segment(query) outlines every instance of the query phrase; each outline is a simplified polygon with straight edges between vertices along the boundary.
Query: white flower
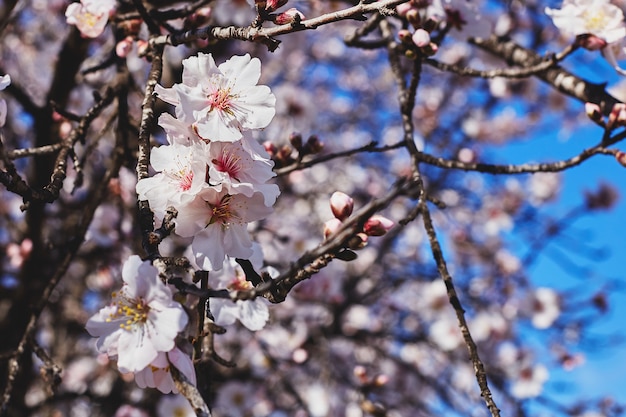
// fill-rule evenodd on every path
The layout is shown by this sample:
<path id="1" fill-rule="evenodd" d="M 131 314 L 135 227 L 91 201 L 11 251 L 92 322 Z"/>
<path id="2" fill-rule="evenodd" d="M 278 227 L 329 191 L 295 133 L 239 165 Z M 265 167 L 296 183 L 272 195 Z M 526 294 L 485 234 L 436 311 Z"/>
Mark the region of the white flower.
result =
<path id="1" fill-rule="evenodd" d="M 618 41 L 626 36 L 626 27 L 624 24 L 624 16 L 621 9 L 607 0 L 565 0 L 562 5 L 562 9 L 554 9 L 546 8 L 545 13 L 552 18 L 554 25 L 565 34 L 569 36 L 575 36 L 583 34 L 592 34 L 604 40 L 608 43 L 612 43 Z"/>
<path id="2" fill-rule="evenodd" d="M 177 347 L 166 353 L 160 351 L 158 356 L 151 362 L 149 366 L 135 373 L 135 381 L 140 388 L 156 388 L 161 392 L 166 394 L 171 393 L 177 394 L 178 390 L 176 387 L 170 371 L 170 366 L 175 366 L 189 381 L 192 385 L 196 385 L 196 375 L 192 360 Z M 127 371 L 120 367 L 120 371 L 124 372 Z"/>
<path id="3" fill-rule="evenodd" d="M 534 296 L 532 308 L 533 312 L 532 321 L 533 326 L 539 329 L 545 329 L 551 326 L 560 314 L 559 299 L 555 291 L 549 288 L 542 287 L 536 290 Z"/>
<path id="4" fill-rule="evenodd" d="M 151 207 L 160 218 L 168 207 L 173 206 L 178 209 L 194 200 L 199 192 L 208 185 L 205 181 L 208 150 L 208 145 L 201 141 L 198 141 L 189 146 L 176 143 L 155 148 L 151 152 L 150 161 L 152 166 L 158 173 L 152 177 L 139 180 L 136 186 L 139 199 L 149 201 Z"/>
<path id="5" fill-rule="evenodd" d="M 267 86 L 257 85 L 260 75 L 260 61 L 256 58 L 251 58 L 249 54 L 242 56 L 234 56 L 217 67 L 211 54 L 198 53 L 199 55 L 184 59 L 183 66 L 182 84 L 176 84 L 171 88 L 156 87 L 155 91 L 161 99 L 176 106 L 176 117 L 193 125 L 199 136 L 207 140 L 232 142 L 241 138 L 243 130 L 259 129 L 268 126 L 275 113 L 275 97 Z"/>
<path id="6" fill-rule="evenodd" d="M 531 368 L 530 366 L 522 368 L 516 380 L 511 388 L 511 394 L 518 399 L 531 398 L 536 397 L 541 394 L 543 388 L 543 384 L 548 380 L 549 376 L 548 370 L 543 365 L 539 364 Z"/>
<path id="7" fill-rule="evenodd" d="M 253 255 L 251 238 L 247 230 L 247 223 L 265 218 L 272 212 L 272 208 L 266 206 L 263 194 L 256 192 L 250 197 L 240 194 L 228 194 L 224 192 L 219 193 L 210 188 L 202 191 L 194 201 L 180 208 L 176 220 L 176 234 L 185 237 L 194 237 L 192 248 L 195 260 L 202 269 L 212 271 L 221 269 L 226 255 L 238 258 L 246 259 Z"/>
<path id="8" fill-rule="evenodd" d="M 255 141 L 251 139 L 232 142 L 211 142 L 209 149 L 208 162 L 208 173 L 207 178 L 210 185 L 215 187 L 216 191 L 222 191 L 222 187 L 231 194 L 241 193 L 250 198 L 256 192 L 261 192 L 264 197 L 264 204 L 269 207 L 274 204 L 280 192 L 277 185 L 265 183 L 275 175 L 272 169 L 274 162 L 268 159 L 264 149 Z"/>
<path id="9" fill-rule="evenodd" d="M 6 121 L 7 109 L 7 105 L 5 100 L 1 98 L 0 103 L 0 127 L 4 126 L 4 125 Z M 0 77 L 0 91 L 4 90 L 9 84 L 10 86 L 11 80 L 10 75 L 6 74 L 6 75 Z"/>
<path id="10" fill-rule="evenodd" d="M 196 415 L 193 409 L 186 398 L 181 395 L 169 395 L 161 397 L 157 405 L 156 409 L 157 413 L 157 417 L 195 417 Z"/>
<path id="11" fill-rule="evenodd" d="M 262 329 L 269 318 L 269 312 L 265 299 L 261 298 L 257 298 L 252 300 L 238 300 L 234 302 L 230 300 L 214 298 L 209 298 L 209 304 L 210 310 L 214 317 L 215 323 L 222 325 L 232 325 L 237 319 L 250 330 L 255 331 Z M 247 281 L 243 271 L 232 257 L 224 263 L 225 267 L 218 273 L 209 274 L 209 283 L 213 289 L 246 290 L 253 288 L 252 283 Z"/>
<path id="12" fill-rule="evenodd" d="M 87 321 L 86 328 L 91 335 L 98 338 L 96 346 L 99 351 L 118 358 L 118 366 L 129 372 L 141 371 L 153 362 L 161 352 L 168 352 L 175 347 L 174 340 L 179 332 L 186 326 L 188 318 L 181 305 L 173 300 L 171 290 L 159 279 L 157 270 L 148 262 L 142 262 L 139 256 L 133 255 L 124 263 L 122 273 L 124 284 L 120 291 L 113 294 L 113 304 L 103 308 Z"/>
<path id="13" fill-rule="evenodd" d="M 67 24 L 76 25 L 80 32 L 87 37 L 94 38 L 100 35 L 103 31 L 111 12 L 115 7 L 115 0 L 81 0 L 81 3 L 71 3 L 67 8 L 65 13 Z"/>

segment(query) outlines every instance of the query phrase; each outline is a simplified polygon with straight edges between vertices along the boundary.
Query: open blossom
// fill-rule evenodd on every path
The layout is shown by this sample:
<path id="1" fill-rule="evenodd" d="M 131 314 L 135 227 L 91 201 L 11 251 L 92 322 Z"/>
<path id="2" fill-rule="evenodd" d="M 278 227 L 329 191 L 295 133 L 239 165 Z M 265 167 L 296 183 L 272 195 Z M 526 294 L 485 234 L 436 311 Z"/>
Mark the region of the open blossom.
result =
<path id="1" fill-rule="evenodd" d="M 175 105 L 177 118 L 193 125 L 199 136 L 207 140 L 232 142 L 241 138 L 244 130 L 265 128 L 275 115 L 275 97 L 267 86 L 257 85 L 260 75 L 260 61 L 256 58 L 251 58 L 249 54 L 242 56 L 234 56 L 217 67 L 211 54 L 200 53 L 183 61 L 182 84 L 176 84 L 171 88 L 156 87 L 155 91 L 162 100 Z"/>
<path id="2" fill-rule="evenodd" d="M 262 329 L 265 325 L 269 317 L 269 311 L 265 299 L 261 298 L 257 298 L 252 300 L 238 300 L 234 302 L 226 299 L 210 298 L 209 303 L 210 310 L 214 317 L 215 323 L 222 325 L 232 325 L 237 319 L 250 330 L 255 331 Z M 229 258 L 225 263 L 224 268 L 218 273 L 213 273 L 209 275 L 210 284 L 212 288 L 217 289 L 239 290 L 239 291 L 251 289 L 253 287 L 251 282 L 247 281 L 243 271 L 233 258 Z"/>
<path id="3" fill-rule="evenodd" d="M 242 194 L 230 194 L 209 188 L 202 191 L 193 202 L 180 208 L 176 220 L 176 234 L 185 237 L 194 237 L 192 248 L 195 260 L 202 269 L 211 271 L 220 270 L 224 262 L 225 256 L 247 259 L 253 254 L 251 238 L 247 230 L 248 223 L 265 218 L 272 212 L 272 208 L 266 206 L 263 194 L 258 192 L 249 197 Z"/>
<path id="4" fill-rule="evenodd" d="M 626 37 L 626 26 L 624 23 L 624 16 L 621 9 L 607 0 L 565 0 L 562 5 L 561 9 L 554 9 L 546 8 L 545 13 L 552 18 L 554 25 L 567 35 L 574 36 L 585 34 L 590 34 L 602 39 L 608 43 L 612 43 L 620 40 Z"/>
<path id="5" fill-rule="evenodd" d="M 6 121 L 7 109 L 7 105 L 5 100 L 4 99 L 0 99 L 0 127 L 4 126 L 4 125 Z M 1 77 L 0 78 L 0 91 L 4 90 L 11 83 L 11 79 L 9 75 L 8 74 Z"/>
<path id="6" fill-rule="evenodd" d="M 140 388 L 144 388 L 148 387 L 157 389 L 163 393 L 167 394 L 172 393 L 177 394 L 178 390 L 175 385 L 169 366 L 175 366 L 187 379 L 192 385 L 196 385 L 196 375 L 193 363 L 190 357 L 176 347 L 167 353 L 159 352 L 155 360 L 152 361 L 149 366 L 135 373 L 135 381 Z M 125 372 L 124 368 L 119 370 Z"/>
<path id="7" fill-rule="evenodd" d="M 151 207 L 159 217 L 162 217 L 169 206 L 173 206 L 178 209 L 182 206 L 191 202 L 202 189 L 209 186 L 205 181 L 208 150 L 208 145 L 201 141 L 198 141 L 189 146 L 176 143 L 159 147 L 152 150 L 150 157 L 152 167 L 159 172 L 152 177 L 139 180 L 136 187 L 140 200 L 148 200 Z"/>
<path id="8" fill-rule="evenodd" d="M 128 372 L 138 372 L 150 365 L 158 356 L 160 352 L 170 352 L 175 346 L 174 340 L 179 332 L 186 326 L 188 318 L 181 305 L 173 300 L 171 290 L 159 279 L 157 269 L 148 262 L 142 262 L 139 256 L 133 255 L 124 263 L 122 273 L 124 284 L 120 291 L 114 293 L 112 304 L 103 308 L 87 321 L 86 328 L 91 335 L 98 338 L 96 346 L 98 350 L 112 356 L 117 356 L 118 366 Z"/>
<path id="9" fill-rule="evenodd" d="M 111 12 L 115 8 L 116 0 L 81 0 L 81 3 L 71 3 L 67 8 L 65 14 L 67 23 L 75 25 L 84 36 L 94 38 L 100 35 L 103 31 Z"/>

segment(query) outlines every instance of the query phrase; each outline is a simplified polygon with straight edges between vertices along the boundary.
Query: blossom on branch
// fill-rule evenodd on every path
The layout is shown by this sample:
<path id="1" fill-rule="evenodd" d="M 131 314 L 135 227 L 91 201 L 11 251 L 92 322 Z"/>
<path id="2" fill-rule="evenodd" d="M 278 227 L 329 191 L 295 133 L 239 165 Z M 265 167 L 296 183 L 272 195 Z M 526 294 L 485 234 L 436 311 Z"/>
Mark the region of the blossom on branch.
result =
<path id="1" fill-rule="evenodd" d="M 0 127 L 4 126 L 4 125 L 6 121 L 7 109 L 7 105 L 5 100 L 1 98 L 0 103 Z M 6 75 L 0 77 L 0 91 L 4 90 L 4 89 L 10 85 L 11 81 L 10 75 L 6 74 Z"/>
<path id="2" fill-rule="evenodd" d="M 98 338 L 96 346 L 98 350 L 111 356 L 117 356 L 118 367 L 127 372 L 138 372 L 150 365 L 163 352 L 170 352 L 175 346 L 175 338 L 186 326 L 188 318 L 182 306 L 172 298 L 172 292 L 159 278 L 157 269 L 147 261 L 142 262 L 139 256 L 133 255 L 123 265 L 122 276 L 124 284 L 120 291 L 113 293 L 113 303 L 103 308 L 87 321 L 86 328 L 91 335 Z"/>
<path id="3" fill-rule="evenodd" d="M 190 357 L 176 347 L 167 353 L 159 352 L 155 360 L 152 361 L 149 366 L 135 373 L 135 381 L 140 388 L 147 388 L 145 387 L 155 388 L 165 394 L 173 393 L 176 394 L 179 392 L 175 385 L 170 369 L 171 366 L 176 367 L 187 379 L 192 385 L 196 385 L 196 375 L 193 363 Z M 119 369 L 124 373 L 125 369 Z"/>
<path id="4" fill-rule="evenodd" d="M 621 9 L 607 0 L 565 0 L 562 5 L 561 9 L 556 9 L 546 8 L 545 13 L 552 18 L 554 25 L 567 36 L 576 36 L 586 34 L 590 34 L 602 39 L 608 43 L 616 42 L 626 37 L 626 26 L 624 23 L 624 16 Z"/>
<path id="5" fill-rule="evenodd" d="M 265 128 L 275 115 L 275 97 L 267 86 L 257 85 L 260 75 L 260 61 L 256 58 L 251 58 L 249 54 L 242 56 L 234 56 L 217 67 L 211 54 L 200 53 L 183 61 L 182 84 L 176 84 L 169 89 L 157 85 L 155 91 L 162 100 L 176 106 L 176 117 L 192 125 L 200 137 L 206 140 L 232 142 L 242 138 L 242 131 Z"/>
<path id="6" fill-rule="evenodd" d="M 67 8 L 65 14 L 67 23 L 75 25 L 78 29 L 85 37 L 94 38 L 100 35 L 103 31 L 107 23 L 110 14 L 114 9 L 116 4 L 115 0 L 81 0 L 81 3 L 71 3 Z"/>

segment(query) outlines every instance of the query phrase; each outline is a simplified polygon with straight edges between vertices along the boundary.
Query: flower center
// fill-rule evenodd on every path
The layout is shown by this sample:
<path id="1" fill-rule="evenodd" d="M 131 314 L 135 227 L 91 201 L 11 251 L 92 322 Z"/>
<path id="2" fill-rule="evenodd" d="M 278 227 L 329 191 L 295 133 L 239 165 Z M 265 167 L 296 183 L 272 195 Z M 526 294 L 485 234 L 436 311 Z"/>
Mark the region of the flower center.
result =
<path id="1" fill-rule="evenodd" d="M 582 14 L 583 20 L 584 18 L 586 28 L 591 32 L 595 32 L 603 30 L 607 26 L 608 20 L 606 15 L 603 10 L 594 10 L 586 9 Z"/>
<path id="2" fill-rule="evenodd" d="M 237 273 L 230 283 L 227 288 L 231 290 L 241 291 L 250 289 L 253 287 L 252 283 L 246 280 L 244 275 L 240 273 Z"/>
<path id="3" fill-rule="evenodd" d="M 224 149 L 219 157 L 214 159 L 211 161 L 215 166 L 218 171 L 226 173 L 232 178 L 239 182 L 240 182 L 238 175 L 241 170 L 241 166 L 240 164 L 241 158 L 233 153 L 229 153 L 228 151 Z"/>
<path id="4" fill-rule="evenodd" d="M 94 27 L 98 22 L 100 18 L 100 16 L 92 13 L 88 11 L 84 11 L 78 18 L 85 26 Z"/>
<path id="5" fill-rule="evenodd" d="M 237 214 L 231 209 L 232 195 L 225 195 L 218 204 L 214 205 L 207 203 L 211 210 L 211 217 L 207 225 L 208 226 L 215 223 L 221 223 L 223 227 L 228 227 L 229 223 L 231 223 L 231 220 L 238 218 Z"/>
<path id="6" fill-rule="evenodd" d="M 216 109 L 220 111 L 232 114 L 231 105 L 231 100 L 233 97 L 230 93 L 230 89 L 222 89 L 220 88 L 208 95 L 207 98 L 208 99 L 210 108 L 209 111 L 210 112 Z"/>
<path id="7" fill-rule="evenodd" d="M 148 319 L 148 315 L 150 308 L 142 298 L 138 299 L 132 299 L 128 298 L 122 294 L 120 295 L 113 293 L 113 298 L 116 299 L 117 309 L 106 321 L 109 322 L 115 319 L 126 317 L 126 321 L 120 324 L 121 328 L 129 331 L 133 329 L 133 327 L 140 326 L 146 323 Z"/>

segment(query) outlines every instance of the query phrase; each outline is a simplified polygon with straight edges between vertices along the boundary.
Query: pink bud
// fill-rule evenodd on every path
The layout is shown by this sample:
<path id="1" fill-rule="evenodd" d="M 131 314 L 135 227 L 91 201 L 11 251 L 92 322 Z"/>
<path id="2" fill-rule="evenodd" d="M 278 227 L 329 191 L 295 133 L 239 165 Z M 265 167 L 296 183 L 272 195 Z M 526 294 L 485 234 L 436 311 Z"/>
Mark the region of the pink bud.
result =
<path id="1" fill-rule="evenodd" d="M 131 36 L 127 36 L 127 37 L 117 43 L 116 48 L 115 48 L 117 56 L 121 58 L 125 58 L 132 49 L 133 43 L 133 39 Z"/>
<path id="2" fill-rule="evenodd" d="M 397 6 L 396 7 L 396 12 L 397 12 L 399 16 L 405 16 L 409 10 L 410 10 L 414 7 L 409 3 L 404 3 Z"/>
<path id="3" fill-rule="evenodd" d="M 341 221 L 335 218 L 329 220 L 324 223 L 324 230 L 323 228 L 324 237 L 327 238 L 331 235 L 336 232 L 340 229 L 342 225 Z"/>
<path id="4" fill-rule="evenodd" d="M 607 42 L 603 39 L 591 34 L 578 35 L 576 40 L 579 45 L 588 50 L 593 51 L 602 49 L 607 46 Z"/>
<path id="5" fill-rule="evenodd" d="M 144 40 L 138 40 L 137 43 L 137 52 L 140 57 L 145 55 L 147 53 L 149 46 L 148 42 Z"/>
<path id="6" fill-rule="evenodd" d="M 346 194 L 338 191 L 336 191 L 331 195 L 330 202 L 330 206 L 334 216 L 339 220 L 342 221 L 348 218 L 351 214 L 354 206 L 354 202 L 352 198 Z"/>
<path id="7" fill-rule="evenodd" d="M 626 119 L 626 104 L 622 103 L 616 103 L 613 107 L 609 115 L 607 125 L 608 128 L 612 128 L 616 126 L 623 124 Z"/>
<path id="8" fill-rule="evenodd" d="M 280 25 L 284 24 L 288 24 L 305 19 L 305 16 L 299 11 L 295 8 L 291 8 L 286 11 L 282 13 L 275 17 L 274 22 Z"/>
<path id="9" fill-rule="evenodd" d="M 585 105 L 585 110 L 588 117 L 592 120 L 596 122 L 598 122 L 602 121 L 603 116 L 602 115 L 601 109 L 599 105 L 595 103 L 586 102 Z"/>
<path id="10" fill-rule="evenodd" d="M 363 230 L 367 235 L 372 236 L 381 236 L 385 234 L 393 227 L 395 223 L 391 220 L 387 218 L 380 215 L 374 215 L 369 219 L 365 222 Z"/>
<path id="11" fill-rule="evenodd" d="M 398 31 L 398 37 L 401 42 L 405 43 L 409 43 L 413 40 L 411 40 L 412 35 L 410 31 L 406 29 L 402 29 Z"/>
<path id="12" fill-rule="evenodd" d="M 276 154 L 278 150 L 276 146 L 271 142 L 269 141 L 265 141 L 263 144 L 263 146 L 266 151 L 270 156 L 270 157 Z"/>
<path id="13" fill-rule="evenodd" d="M 270 12 L 274 11 L 283 6 L 289 1 L 287 0 L 267 0 L 266 3 L 265 9 Z"/>
<path id="14" fill-rule="evenodd" d="M 615 157 L 618 162 L 622 165 L 626 167 L 626 152 L 618 151 L 615 153 Z"/>
<path id="15" fill-rule="evenodd" d="M 416 30 L 412 37 L 412 40 L 415 45 L 421 48 L 426 46 L 430 44 L 430 34 L 425 30 L 420 28 Z"/>

